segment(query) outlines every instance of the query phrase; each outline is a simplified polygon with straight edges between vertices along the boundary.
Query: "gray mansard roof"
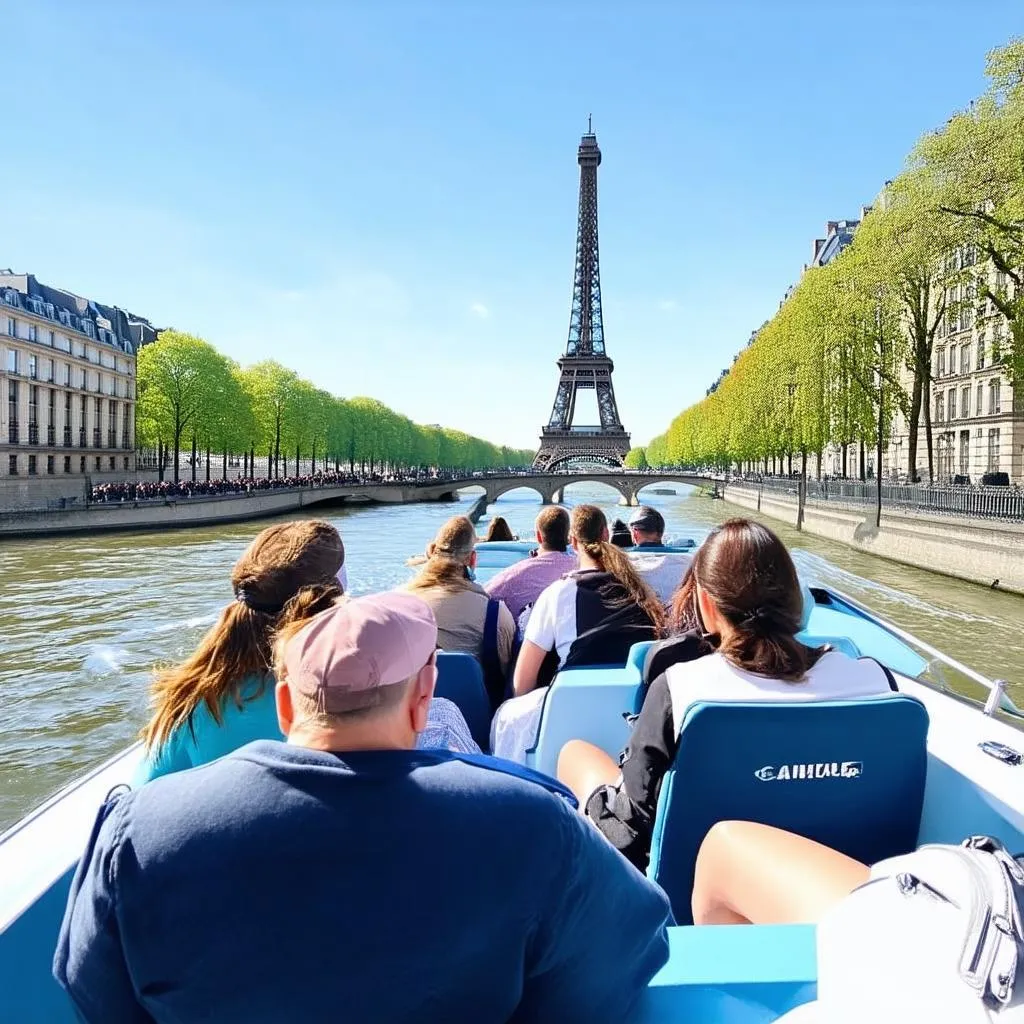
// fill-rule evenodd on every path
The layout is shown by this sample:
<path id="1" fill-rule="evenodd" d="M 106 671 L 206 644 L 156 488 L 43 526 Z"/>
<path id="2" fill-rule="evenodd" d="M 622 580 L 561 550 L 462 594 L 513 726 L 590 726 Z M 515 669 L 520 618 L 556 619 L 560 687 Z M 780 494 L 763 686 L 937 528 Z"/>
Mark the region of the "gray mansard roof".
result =
<path id="1" fill-rule="evenodd" d="M 133 354 L 140 346 L 156 339 L 158 331 L 148 320 L 128 313 L 120 308 L 95 302 L 62 289 L 43 284 L 31 274 L 17 274 L 9 270 L 0 270 L 0 304 L 7 307 L 20 308 L 60 324 L 66 329 L 77 331 L 97 341 Z"/>

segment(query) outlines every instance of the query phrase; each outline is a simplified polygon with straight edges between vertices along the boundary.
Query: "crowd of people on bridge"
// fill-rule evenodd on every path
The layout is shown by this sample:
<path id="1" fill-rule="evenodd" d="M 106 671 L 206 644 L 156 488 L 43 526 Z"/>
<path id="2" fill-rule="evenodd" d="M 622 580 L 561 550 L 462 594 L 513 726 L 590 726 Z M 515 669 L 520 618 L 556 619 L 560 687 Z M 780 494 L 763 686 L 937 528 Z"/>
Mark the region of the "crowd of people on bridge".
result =
<path id="1" fill-rule="evenodd" d="M 131 481 L 100 483 L 93 485 L 90 492 L 90 502 L 123 502 L 176 500 L 202 497 L 257 493 L 287 489 L 301 489 L 398 483 L 426 484 L 460 479 L 460 474 L 412 469 L 399 472 L 343 472 L 323 471 L 310 474 L 273 477 L 239 477 L 231 479 L 162 481 Z"/>
<path id="2" fill-rule="evenodd" d="M 312 519 L 278 524 L 261 532 L 233 566 L 231 599 L 192 655 L 157 674 L 136 785 L 104 802 L 74 881 L 53 967 L 85 1022 L 337 1020 L 380 1021 L 620 1021 L 668 956 L 669 899 L 645 874 L 659 789 L 677 748 L 679 725 L 689 704 L 718 695 L 737 700 L 828 700 L 890 691 L 891 675 L 879 665 L 797 641 L 805 597 L 788 551 L 768 527 L 737 518 L 714 530 L 696 553 L 665 544 L 661 513 L 643 506 L 629 518 L 629 547 L 616 545 L 601 509 L 544 507 L 535 523 L 536 548 L 483 585 L 477 581 L 478 539 L 470 519 L 455 516 L 440 527 L 411 580 L 395 591 L 351 596 L 342 539 L 333 525 Z M 555 779 L 527 767 L 522 737 L 534 727 L 545 690 L 559 669 L 624 663 L 633 643 L 654 639 L 644 664 L 641 710 L 619 761 L 581 739 L 564 744 Z M 858 870 L 797 837 L 726 825 L 712 829 L 700 854 L 693 905 L 697 922 L 759 920 L 754 873 L 759 853 L 815 865 L 821 905 L 837 898 Z M 489 750 L 480 750 L 458 705 L 435 694 L 439 650 L 469 653 L 480 662 L 493 715 Z M 774 892 L 774 918 L 808 913 L 806 898 Z"/>

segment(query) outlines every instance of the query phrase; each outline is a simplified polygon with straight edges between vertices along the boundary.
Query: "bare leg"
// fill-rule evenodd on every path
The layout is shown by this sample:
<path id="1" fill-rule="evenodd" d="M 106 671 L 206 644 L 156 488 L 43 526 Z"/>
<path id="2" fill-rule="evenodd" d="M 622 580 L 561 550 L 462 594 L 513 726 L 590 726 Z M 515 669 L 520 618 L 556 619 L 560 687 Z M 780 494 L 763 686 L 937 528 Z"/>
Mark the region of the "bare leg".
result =
<path id="1" fill-rule="evenodd" d="M 582 812 L 590 795 L 601 785 L 613 783 L 619 778 L 620 770 L 617 762 L 601 749 L 588 742 L 581 740 L 571 740 L 564 745 L 559 754 L 556 777 L 570 788 L 577 798 Z"/>
<path id="2" fill-rule="evenodd" d="M 692 905 L 695 924 L 761 923 L 815 923 L 828 908 L 869 878 L 869 869 L 859 862 L 811 840 L 770 826 L 742 821 L 717 822 L 704 839 L 698 855 Z"/>

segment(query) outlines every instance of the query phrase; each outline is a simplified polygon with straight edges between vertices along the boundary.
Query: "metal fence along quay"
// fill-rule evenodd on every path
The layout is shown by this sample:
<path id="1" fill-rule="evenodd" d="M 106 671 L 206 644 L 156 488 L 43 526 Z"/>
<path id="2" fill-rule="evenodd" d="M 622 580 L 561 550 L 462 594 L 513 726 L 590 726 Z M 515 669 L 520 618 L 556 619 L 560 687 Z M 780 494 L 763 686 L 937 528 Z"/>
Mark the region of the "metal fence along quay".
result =
<path id="1" fill-rule="evenodd" d="M 929 513 L 1011 521 L 1024 521 L 1024 492 L 1016 486 L 934 486 L 883 482 L 881 487 L 883 507 L 922 511 Z M 876 481 L 820 480 L 807 479 L 805 497 L 808 502 L 874 505 L 877 499 Z M 754 488 L 789 494 L 798 498 L 799 477 L 734 478 L 734 483 Z"/>

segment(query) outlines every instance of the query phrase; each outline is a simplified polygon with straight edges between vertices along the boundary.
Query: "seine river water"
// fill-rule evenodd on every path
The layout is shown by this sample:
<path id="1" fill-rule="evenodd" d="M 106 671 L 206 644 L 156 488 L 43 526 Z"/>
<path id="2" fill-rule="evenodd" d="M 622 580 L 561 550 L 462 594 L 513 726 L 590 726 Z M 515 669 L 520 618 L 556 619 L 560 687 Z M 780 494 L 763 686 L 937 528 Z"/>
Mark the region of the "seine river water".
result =
<path id="1" fill-rule="evenodd" d="M 153 666 L 183 657 L 231 597 L 229 578 L 232 563 L 268 520 L 213 528 L 143 534 L 86 536 L 0 543 L 0 688 L 5 706 L 0 728 L 0 831 L 64 783 L 133 741 L 144 718 Z M 1008 678 L 1018 703 L 1024 702 L 1024 599 L 894 564 L 766 521 L 789 543 L 803 577 L 809 582 L 830 582 L 954 657 L 989 676 Z M 459 503 L 361 507 L 323 510 L 344 536 L 351 590 L 360 593 L 391 587 L 408 577 L 405 558 L 422 550 L 444 518 L 467 509 L 476 495 L 468 492 Z M 742 511 L 679 486 L 677 495 L 644 495 L 664 512 L 672 536 L 702 538 L 713 525 Z M 505 516 L 515 530 L 528 537 L 539 502 L 532 490 L 510 492 L 490 510 Z M 596 501 L 612 516 L 625 514 L 609 487 L 575 484 L 567 490 L 566 502 Z"/>

